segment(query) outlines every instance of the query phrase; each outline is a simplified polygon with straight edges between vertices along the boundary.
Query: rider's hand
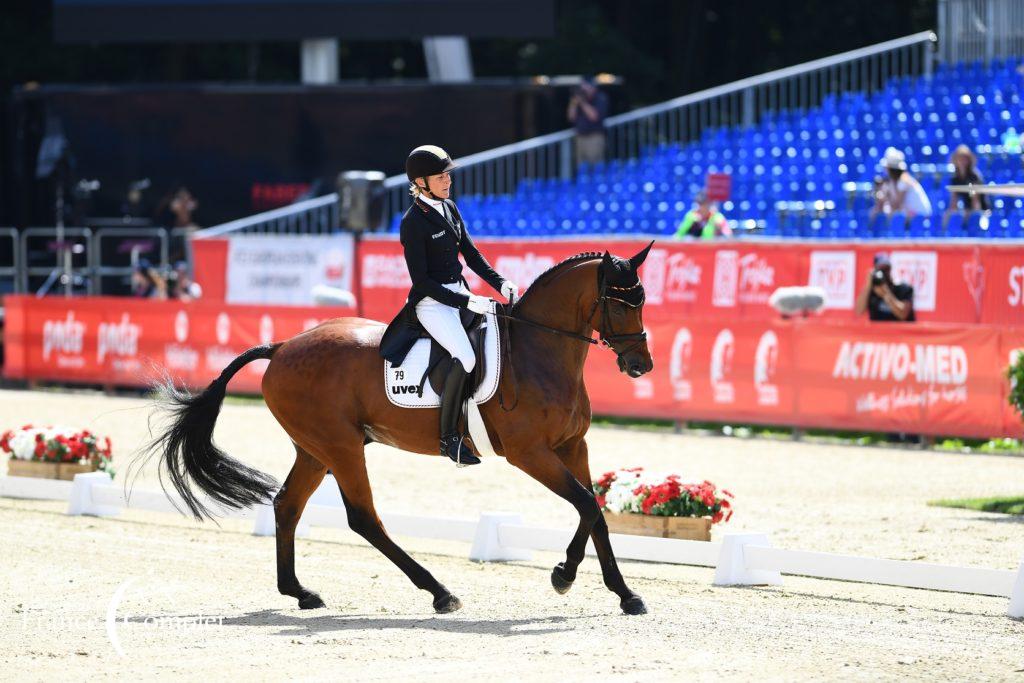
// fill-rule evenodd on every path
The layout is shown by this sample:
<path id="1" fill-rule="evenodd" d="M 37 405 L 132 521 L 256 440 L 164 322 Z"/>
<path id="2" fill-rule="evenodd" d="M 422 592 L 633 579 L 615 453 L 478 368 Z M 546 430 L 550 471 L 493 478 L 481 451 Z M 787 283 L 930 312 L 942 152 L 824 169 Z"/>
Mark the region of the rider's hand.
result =
<path id="1" fill-rule="evenodd" d="M 490 312 L 492 300 L 488 297 L 470 294 L 467 309 L 475 313 L 484 314 Z"/>
<path id="2" fill-rule="evenodd" d="M 519 289 L 517 285 L 510 281 L 507 280 L 502 283 L 501 290 L 501 294 L 510 301 L 519 297 Z"/>

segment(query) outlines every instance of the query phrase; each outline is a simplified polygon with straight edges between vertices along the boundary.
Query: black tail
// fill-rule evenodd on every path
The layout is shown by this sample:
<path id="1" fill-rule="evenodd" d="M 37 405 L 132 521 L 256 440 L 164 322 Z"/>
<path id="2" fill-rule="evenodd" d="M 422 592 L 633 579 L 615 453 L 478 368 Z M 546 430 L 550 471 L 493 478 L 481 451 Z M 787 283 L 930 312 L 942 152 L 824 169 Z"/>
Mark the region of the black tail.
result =
<path id="1" fill-rule="evenodd" d="M 169 418 L 169 423 L 158 436 L 153 439 L 144 451 L 150 455 L 159 453 L 161 486 L 165 472 L 195 518 L 199 520 L 215 517 L 208 507 L 191 488 L 196 486 L 216 503 L 229 508 L 242 508 L 268 501 L 277 487 L 275 479 L 244 464 L 226 454 L 213 443 L 213 430 L 230 380 L 245 364 L 258 359 L 270 359 L 279 345 L 264 345 L 251 348 L 233 360 L 205 390 L 195 395 L 177 388 L 168 376 L 153 386 L 158 393 L 157 404 Z"/>

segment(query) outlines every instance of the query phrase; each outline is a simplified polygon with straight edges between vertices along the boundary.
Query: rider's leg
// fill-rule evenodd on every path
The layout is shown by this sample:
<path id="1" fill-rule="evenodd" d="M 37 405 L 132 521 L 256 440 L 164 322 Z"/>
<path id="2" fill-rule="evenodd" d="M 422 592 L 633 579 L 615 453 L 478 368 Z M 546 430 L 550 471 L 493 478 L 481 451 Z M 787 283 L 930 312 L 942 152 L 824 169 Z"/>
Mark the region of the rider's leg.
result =
<path id="1" fill-rule="evenodd" d="M 461 323 L 458 310 L 426 298 L 416 306 L 417 317 L 428 333 L 452 355 L 452 363 L 442 391 L 440 411 L 440 452 L 460 465 L 477 464 L 481 461 L 463 446 L 463 435 L 459 432 L 458 424 L 461 413 L 465 385 L 468 375 L 475 366 L 475 355 Z"/>

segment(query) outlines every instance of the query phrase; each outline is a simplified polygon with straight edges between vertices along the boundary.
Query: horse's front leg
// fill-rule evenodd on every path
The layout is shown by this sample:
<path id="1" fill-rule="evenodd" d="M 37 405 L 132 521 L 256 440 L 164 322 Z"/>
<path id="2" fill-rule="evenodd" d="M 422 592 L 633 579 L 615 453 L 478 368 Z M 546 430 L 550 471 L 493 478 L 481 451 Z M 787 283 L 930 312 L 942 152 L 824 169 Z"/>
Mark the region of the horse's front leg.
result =
<path id="1" fill-rule="evenodd" d="M 557 592 L 564 593 L 568 591 L 576 577 L 577 570 L 585 555 L 586 542 L 596 523 L 604 521 L 592 491 L 586 487 L 573 475 L 554 451 L 546 447 L 536 447 L 517 453 L 510 453 L 507 457 L 508 461 L 572 504 L 580 515 L 579 526 L 566 551 L 566 561 L 556 566 L 551 575 L 552 584 Z M 642 613 L 628 610 L 624 601 L 623 610 L 632 613 Z M 608 538 L 606 526 L 604 537 Z"/>
<path id="2" fill-rule="evenodd" d="M 602 513 L 592 527 L 591 535 L 600 564 L 605 586 L 620 597 L 620 606 L 626 614 L 643 614 L 647 612 L 645 605 L 641 597 L 629 589 L 619 569 L 611 547 L 608 528 Z M 558 449 L 559 454 L 572 474 L 583 485 L 592 492 L 592 481 L 588 458 L 588 448 L 585 440 L 581 439 Z"/>

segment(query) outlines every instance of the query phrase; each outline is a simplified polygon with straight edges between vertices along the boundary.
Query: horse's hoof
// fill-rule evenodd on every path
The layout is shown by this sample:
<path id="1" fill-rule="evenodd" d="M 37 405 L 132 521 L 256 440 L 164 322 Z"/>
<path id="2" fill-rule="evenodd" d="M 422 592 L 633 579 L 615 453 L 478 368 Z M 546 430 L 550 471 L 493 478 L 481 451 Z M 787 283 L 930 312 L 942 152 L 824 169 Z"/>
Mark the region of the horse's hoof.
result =
<path id="1" fill-rule="evenodd" d="M 573 581 L 566 578 L 564 574 L 565 570 L 564 563 L 560 563 L 553 568 L 551 575 L 551 582 L 555 591 L 560 594 L 565 594 L 570 590 L 573 584 Z"/>
<path id="2" fill-rule="evenodd" d="M 437 613 L 442 614 L 454 612 L 462 608 L 462 603 L 457 597 L 452 594 L 448 594 L 437 599 L 433 603 L 433 607 Z"/>
<path id="3" fill-rule="evenodd" d="M 318 594 L 310 592 L 299 599 L 299 605 L 300 609 L 316 609 L 325 607 L 325 604 Z"/>
<path id="4" fill-rule="evenodd" d="M 620 605 L 624 613 L 628 615 L 638 615 L 647 614 L 648 611 L 641 597 L 637 595 L 633 595 L 632 597 L 621 601 Z"/>

